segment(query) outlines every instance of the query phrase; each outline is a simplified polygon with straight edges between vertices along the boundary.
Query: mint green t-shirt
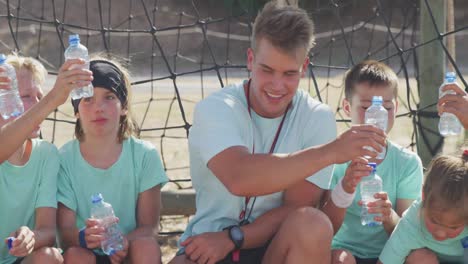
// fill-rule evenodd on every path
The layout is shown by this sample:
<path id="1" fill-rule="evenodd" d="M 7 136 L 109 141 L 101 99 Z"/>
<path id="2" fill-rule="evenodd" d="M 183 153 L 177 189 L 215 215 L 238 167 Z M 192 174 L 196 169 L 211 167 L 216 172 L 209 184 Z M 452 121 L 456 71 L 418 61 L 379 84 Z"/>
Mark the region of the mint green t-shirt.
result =
<path id="1" fill-rule="evenodd" d="M 384 264 L 402 264 L 413 249 L 427 248 L 437 254 L 440 263 L 455 263 L 463 264 L 463 249 L 461 241 L 463 238 L 468 237 L 468 227 L 465 226 L 465 228 L 457 237 L 440 241 L 435 240 L 429 232 L 427 231 L 421 211 L 421 203 L 419 200 L 414 202 L 412 206 L 407 210 L 390 237 L 379 257 L 380 261 Z"/>
<path id="2" fill-rule="evenodd" d="M 139 194 L 157 185 L 164 185 L 168 180 L 165 174 L 158 152 L 151 143 L 131 137 L 123 141 L 122 151 L 117 161 L 109 169 L 101 169 L 93 167 L 82 157 L 79 147 L 79 141 L 73 140 L 64 145 L 60 150 L 61 158 L 61 164 L 58 183 L 58 201 L 76 213 L 76 224 L 77 228 L 85 227 L 85 221 L 90 218 L 91 196 L 97 193 L 102 193 L 105 202 L 111 203 L 115 214 L 119 219 L 119 225 L 125 235 L 137 227 L 136 216 L 137 202 Z"/>
<path id="3" fill-rule="evenodd" d="M 383 184 L 383 189 L 387 194 L 393 206 L 395 206 L 397 199 L 411 199 L 415 200 L 420 199 L 423 179 L 423 173 L 421 161 L 416 154 L 389 141 L 388 142 L 387 154 L 383 162 L 377 166 L 377 174 L 382 178 Z M 360 185 L 358 185 L 354 201 L 347 211 L 342 226 L 334 237 L 332 243 L 332 248 L 336 249 L 339 248 L 349 250 L 355 256 L 362 258 L 377 258 L 389 237 L 382 225 L 375 227 L 371 227 L 363 226 L 360 221 L 361 207 L 357 202 L 361 200 L 360 189 Z M 348 163 L 336 165 L 332 181 L 333 188 L 345 174 Z"/>
<path id="4" fill-rule="evenodd" d="M 212 94 L 197 104 L 195 109 L 193 125 L 190 131 L 189 144 L 191 174 L 193 186 L 196 191 L 196 213 L 189 223 L 180 241 L 184 241 L 188 237 L 208 232 L 215 232 L 239 222 L 239 214 L 244 209 L 245 197 L 232 195 L 219 179 L 209 170 L 207 165 L 211 158 L 226 149 L 235 146 L 245 146 L 251 153 L 255 143 L 255 153 L 268 153 L 283 116 L 271 119 L 261 117 L 252 110 L 252 117 L 249 116 L 246 99 L 242 83 L 226 87 Z M 298 90 L 292 100 L 292 106 L 288 112 L 286 117 L 274 151 L 276 153 L 290 153 L 330 142 L 336 137 L 336 125 L 333 112 L 325 105 L 314 99 L 306 92 L 302 90 Z M 259 216 L 272 209 L 282 205 L 283 191 L 271 194 L 257 197 L 253 211 L 249 219 L 251 222 Z M 333 166 L 329 166 L 310 176 L 307 180 L 323 189 L 328 189 L 332 174 Z M 254 199 L 249 199 L 248 213 Z M 276 177 L 288 177 L 287 173 Z"/>
<path id="5" fill-rule="evenodd" d="M 27 163 L 21 166 L 17 166 L 6 161 L 0 164 L 0 263 L 3 264 L 15 262 L 16 257 L 9 255 L 4 239 L 8 237 L 10 233 L 22 226 L 28 226 L 32 231 L 35 227 L 36 208 L 47 207 L 57 208 L 57 201 L 56 197 L 57 189 L 57 176 L 60 164 L 57 149 L 53 144 L 37 139 L 32 139 L 32 151 L 29 159 Z"/>

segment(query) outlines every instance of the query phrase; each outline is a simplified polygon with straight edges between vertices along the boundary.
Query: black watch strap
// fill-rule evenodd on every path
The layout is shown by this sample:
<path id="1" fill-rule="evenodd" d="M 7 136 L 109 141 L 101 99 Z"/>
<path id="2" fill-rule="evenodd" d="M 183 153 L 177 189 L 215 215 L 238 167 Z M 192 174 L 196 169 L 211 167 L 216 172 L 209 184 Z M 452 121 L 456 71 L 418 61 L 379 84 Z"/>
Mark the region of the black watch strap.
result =
<path id="1" fill-rule="evenodd" d="M 229 237 L 234 244 L 235 246 L 235 250 L 239 250 L 242 246 L 244 241 L 244 235 L 242 229 L 237 225 L 233 225 L 223 229 L 224 230 L 228 230 Z"/>

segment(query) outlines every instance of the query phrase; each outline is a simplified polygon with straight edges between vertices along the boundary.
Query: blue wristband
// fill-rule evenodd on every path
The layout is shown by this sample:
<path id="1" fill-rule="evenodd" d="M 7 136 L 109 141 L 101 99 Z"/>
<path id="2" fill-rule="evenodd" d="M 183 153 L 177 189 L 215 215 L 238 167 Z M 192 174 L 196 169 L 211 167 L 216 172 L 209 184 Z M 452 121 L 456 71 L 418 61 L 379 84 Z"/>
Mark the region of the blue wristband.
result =
<path id="1" fill-rule="evenodd" d="M 83 227 L 79 232 L 79 243 L 82 248 L 88 248 L 87 245 L 85 238 L 85 231 L 86 227 Z"/>

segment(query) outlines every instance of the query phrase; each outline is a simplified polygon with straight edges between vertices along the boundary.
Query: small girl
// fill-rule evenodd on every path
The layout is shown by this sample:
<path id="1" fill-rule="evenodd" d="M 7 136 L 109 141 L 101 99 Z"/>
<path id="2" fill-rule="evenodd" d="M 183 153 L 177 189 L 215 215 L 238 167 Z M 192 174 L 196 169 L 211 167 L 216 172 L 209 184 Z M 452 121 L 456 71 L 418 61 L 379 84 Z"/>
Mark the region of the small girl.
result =
<path id="1" fill-rule="evenodd" d="M 437 263 L 463 263 L 464 248 L 461 241 L 468 238 L 468 230 L 467 226 L 468 220 L 468 181 L 468 150 L 465 150 L 461 158 L 449 156 L 440 156 L 434 159 L 428 171 L 423 189 L 423 200 L 415 201 L 402 218 L 386 244 L 379 258 L 380 262 L 386 264 L 409 263 L 422 263 L 426 264 Z"/>
<path id="2" fill-rule="evenodd" d="M 120 263 L 127 259 L 132 263 L 149 263 L 160 262 L 161 256 L 160 249 L 154 234 L 158 227 L 161 195 L 160 190 L 167 180 L 159 155 L 152 144 L 132 137 L 136 128 L 132 120 L 129 95 L 130 83 L 128 74 L 118 63 L 107 60 L 99 59 L 90 61 L 90 69 L 93 73 L 94 96 L 72 101 L 77 120 L 75 128 L 76 139 L 69 142 L 60 149 L 61 161 L 58 186 L 58 223 L 63 247 L 67 249 L 64 255 L 65 263 Z M 90 219 L 91 196 L 100 192 L 106 201 L 112 205 L 124 235 L 124 249 L 109 256 L 105 255 L 100 248 L 104 237 L 104 230 L 96 219 Z"/>

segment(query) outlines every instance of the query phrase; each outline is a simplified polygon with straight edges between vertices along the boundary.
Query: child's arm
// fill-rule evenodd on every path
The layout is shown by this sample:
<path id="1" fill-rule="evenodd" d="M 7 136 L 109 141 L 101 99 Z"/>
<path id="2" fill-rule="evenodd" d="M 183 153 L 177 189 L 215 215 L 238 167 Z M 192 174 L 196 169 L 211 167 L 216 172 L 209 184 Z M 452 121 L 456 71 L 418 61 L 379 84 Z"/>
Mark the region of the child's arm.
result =
<path id="1" fill-rule="evenodd" d="M 55 245 L 56 239 L 56 217 L 57 209 L 49 207 L 42 207 L 36 209 L 35 229 L 33 230 L 35 237 L 35 249 L 43 247 L 51 247 Z"/>
<path id="2" fill-rule="evenodd" d="M 75 212 L 67 207 L 61 203 L 59 203 L 58 216 L 58 223 L 62 247 L 66 249 L 70 247 L 83 247 L 89 249 L 93 249 L 101 247 L 101 242 L 104 238 L 103 234 L 105 229 L 99 225 L 99 221 L 95 219 L 86 219 L 86 227 L 83 227 L 81 230 L 76 227 L 76 216 Z M 83 241 L 80 241 L 80 232 L 83 232 Z M 85 245 L 82 243 L 85 242 Z"/>
<path id="3" fill-rule="evenodd" d="M 76 226 L 76 216 L 75 212 L 59 202 L 58 205 L 57 219 L 58 223 L 59 236 L 62 248 L 67 249 L 70 247 L 76 246 L 79 247 L 79 230 Z"/>
<path id="4" fill-rule="evenodd" d="M 128 254 L 129 244 L 132 240 L 143 239 L 148 238 L 149 240 L 154 239 L 155 234 L 157 234 L 157 229 L 159 225 L 159 218 L 160 214 L 161 200 L 160 185 L 157 185 L 149 189 L 140 193 L 138 197 L 137 204 L 137 210 L 136 214 L 137 221 L 137 225 L 136 229 L 126 235 L 123 242 L 124 246 L 123 250 L 118 251 L 110 257 L 112 263 L 120 263 L 126 259 Z"/>
<path id="5" fill-rule="evenodd" d="M 85 62 L 81 59 L 67 60 L 61 67 L 53 88 L 44 98 L 19 117 L 0 127 L 0 157 L 0 163 L 6 160 L 15 150 L 19 148 L 32 132 L 51 112 L 66 101 L 71 90 L 82 85 L 86 85 L 90 83 L 92 79 L 92 71 L 80 69 L 68 70 L 72 64 L 82 64 Z M 8 85 L 1 85 L 0 89 L 8 89 Z M 0 66 L 0 72 L 4 70 Z M 6 79 L 0 80 L 0 81 L 1 83 Z"/>
<path id="6" fill-rule="evenodd" d="M 367 166 L 367 160 L 361 157 L 360 157 L 353 160 L 347 168 L 344 177 L 340 180 L 341 190 L 346 192 L 347 196 L 351 196 L 352 201 L 354 201 L 354 194 L 358 185 L 363 177 L 368 176 L 372 170 L 370 166 Z M 331 194 L 333 190 L 331 191 L 327 191 L 324 199 L 325 203 L 321 210 L 330 218 L 334 229 L 334 233 L 336 234 L 341 226 L 344 220 L 347 211 L 347 207 L 342 206 L 338 206 L 334 203 L 340 201 L 334 201 Z M 334 187 L 336 189 L 338 185 Z M 336 197 L 341 197 L 337 195 Z M 338 190 L 334 190 L 335 192 Z"/>
<path id="7" fill-rule="evenodd" d="M 137 228 L 131 232 L 127 234 L 127 239 L 130 241 L 138 238 L 149 237 L 153 237 L 155 232 L 157 232 L 159 226 L 159 222 L 161 203 L 161 196 L 160 185 L 157 185 L 139 194 L 137 202 Z"/>
<path id="8" fill-rule="evenodd" d="M 26 226 L 22 226 L 14 232 L 9 235 L 15 239 L 12 243 L 12 247 L 8 254 L 18 257 L 24 257 L 28 255 L 37 249 L 44 247 L 49 247 L 54 246 L 55 242 L 56 213 L 56 209 L 49 207 L 43 207 L 36 209 L 36 215 L 35 224 L 36 228 L 33 230 Z"/>

